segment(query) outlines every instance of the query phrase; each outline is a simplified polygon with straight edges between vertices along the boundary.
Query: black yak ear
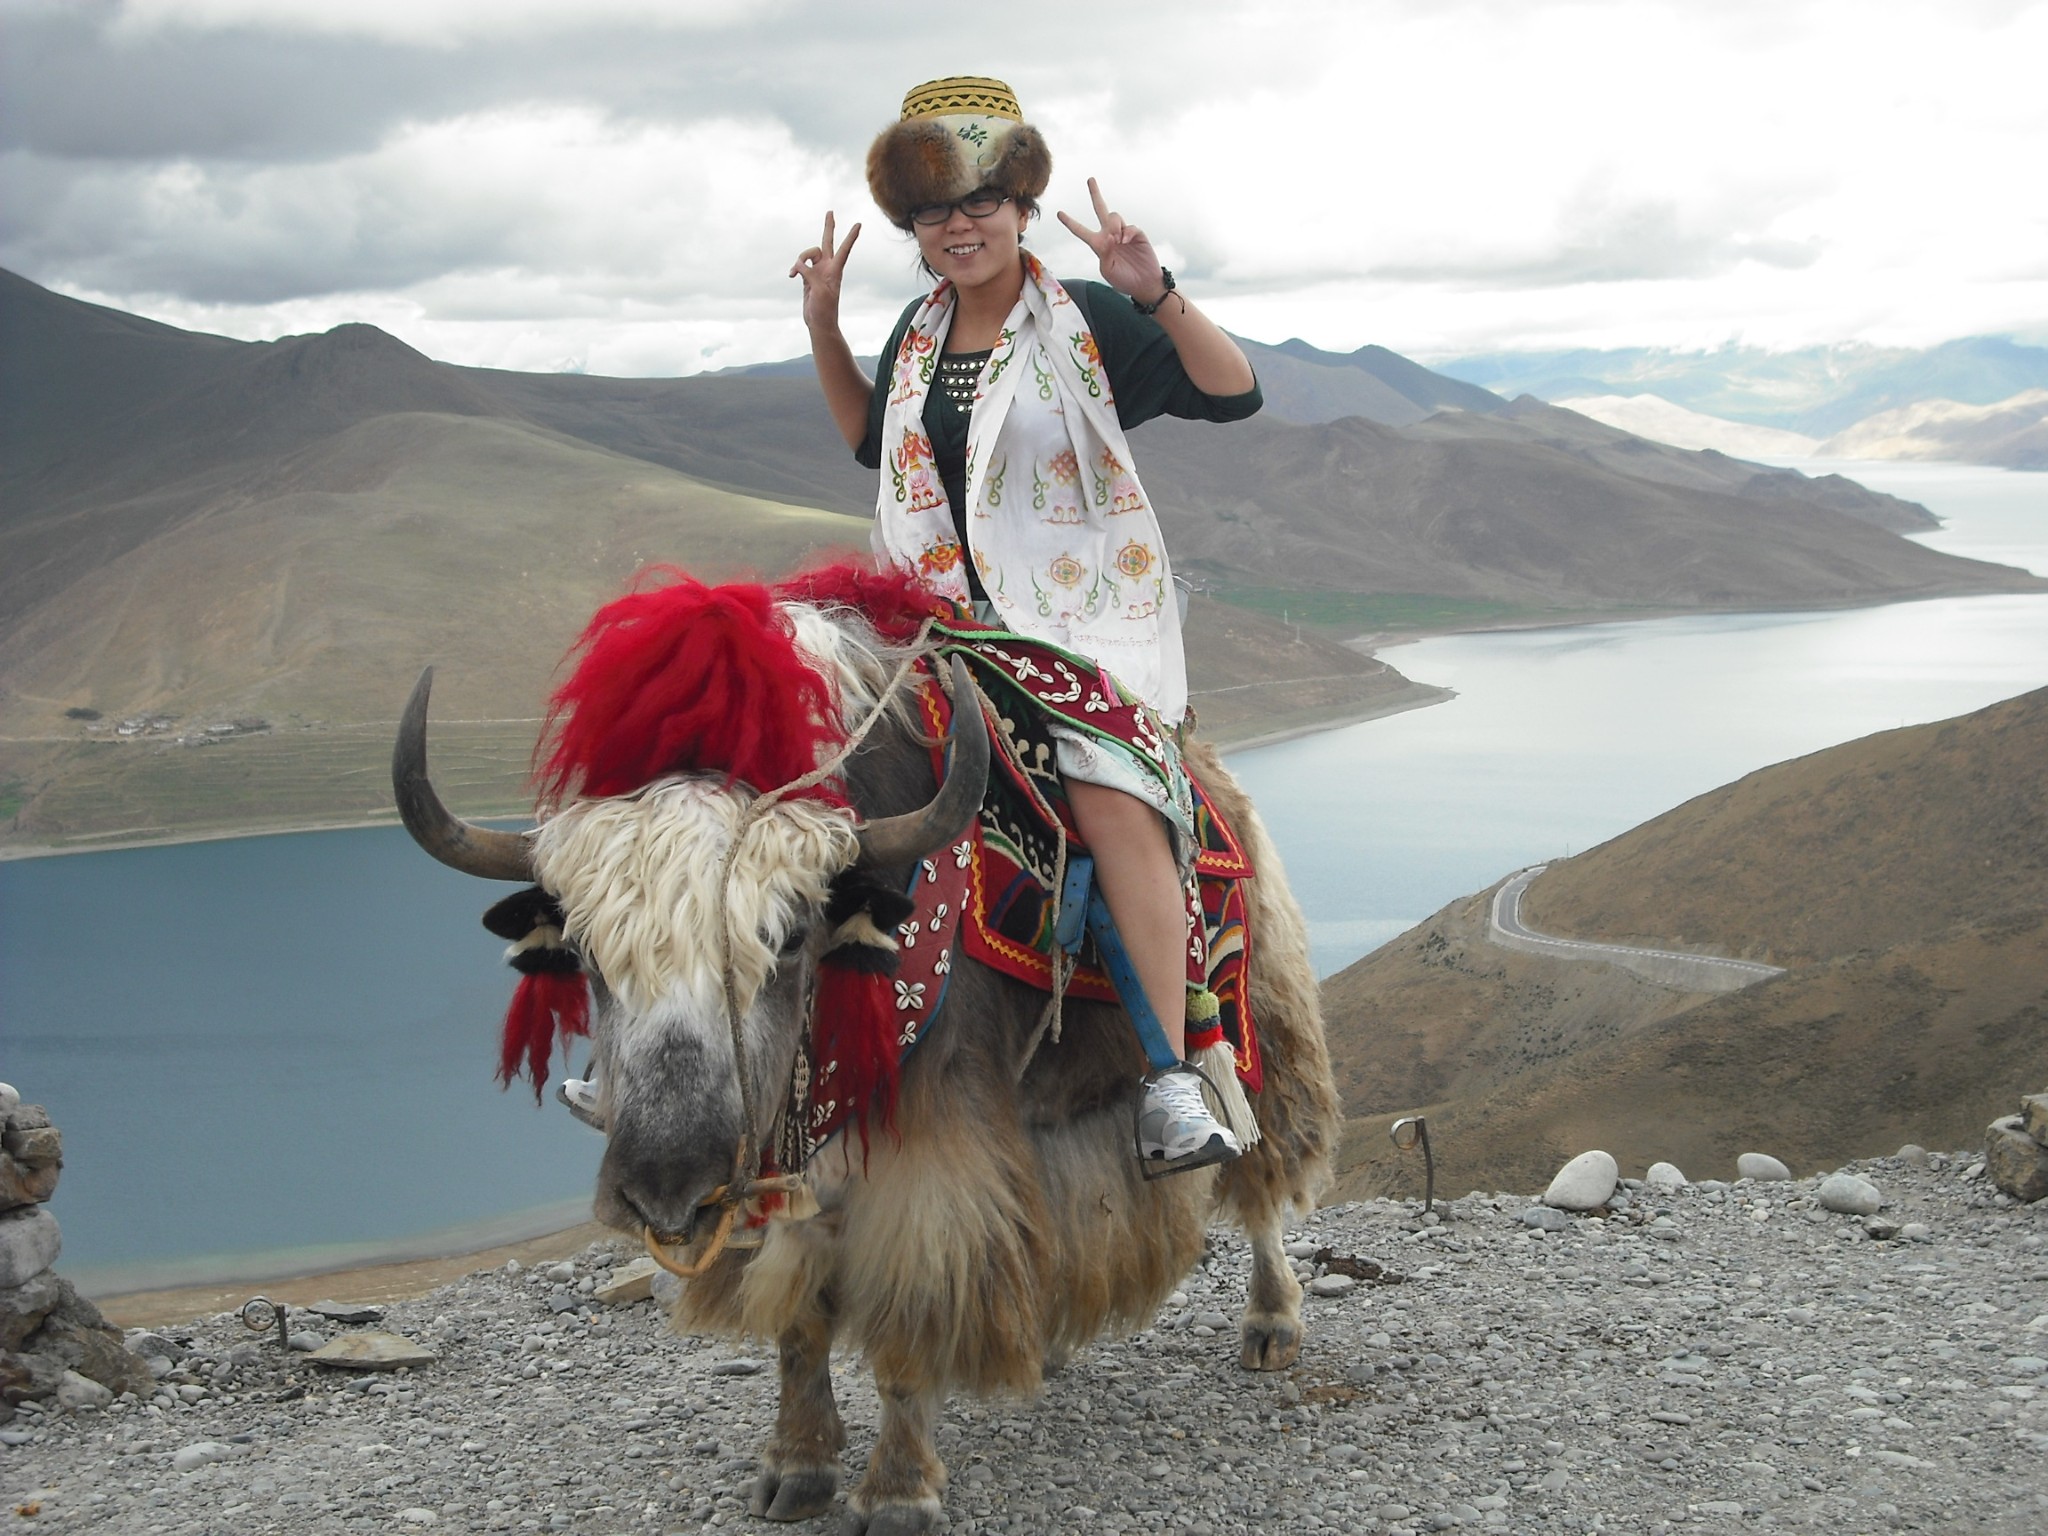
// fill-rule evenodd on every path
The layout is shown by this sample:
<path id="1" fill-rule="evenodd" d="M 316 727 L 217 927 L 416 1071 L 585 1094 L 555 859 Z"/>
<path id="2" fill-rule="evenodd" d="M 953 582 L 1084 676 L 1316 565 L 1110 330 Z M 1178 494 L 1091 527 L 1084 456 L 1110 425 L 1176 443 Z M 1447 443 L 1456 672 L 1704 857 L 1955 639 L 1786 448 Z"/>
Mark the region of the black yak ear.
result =
<path id="1" fill-rule="evenodd" d="M 560 930 L 566 920 L 559 904 L 545 889 L 536 885 L 506 897 L 489 908 L 482 918 L 483 926 L 495 936 L 513 942 L 525 939 L 535 928 L 545 924 Z"/>
<path id="2" fill-rule="evenodd" d="M 833 882 L 824 913 L 829 930 L 824 962 L 849 969 L 884 974 L 894 973 L 898 961 L 895 932 L 916 908 L 911 898 L 857 866 L 841 873 Z"/>
<path id="3" fill-rule="evenodd" d="M 569 974 L 582 971 L 579 953 L 564 937 L 565 914 L 557 901 L 542 888 L 535 886 L 502 900 L 487 911 L 482 921 L 487 930 L 510 943 L 505 960 L 524 975 Z"/>

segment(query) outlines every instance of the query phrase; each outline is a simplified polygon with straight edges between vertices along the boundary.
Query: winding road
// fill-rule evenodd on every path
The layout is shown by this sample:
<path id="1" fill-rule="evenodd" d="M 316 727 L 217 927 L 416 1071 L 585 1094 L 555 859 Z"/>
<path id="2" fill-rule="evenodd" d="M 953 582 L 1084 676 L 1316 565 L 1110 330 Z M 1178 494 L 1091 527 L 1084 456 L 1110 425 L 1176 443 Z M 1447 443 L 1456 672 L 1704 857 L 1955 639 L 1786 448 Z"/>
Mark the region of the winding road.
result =
<path id="1" fill-rule="evenodd" d="M 1538 933 L 1524 926 L 1520 914 L 1521 898 L 1532 881 L 1549 867 L 1539 864 L 1514 873 L 1496 890 L 1490 907 L 1488 939 L 1503 947 L 1554 958 L 1596 960 L 1620 966 L 1658 984 L 1680 990 L 1704 992 L 1730 992 L 1784 973 L 1782 968 L 1737 959 L 1559 938 Z"/>

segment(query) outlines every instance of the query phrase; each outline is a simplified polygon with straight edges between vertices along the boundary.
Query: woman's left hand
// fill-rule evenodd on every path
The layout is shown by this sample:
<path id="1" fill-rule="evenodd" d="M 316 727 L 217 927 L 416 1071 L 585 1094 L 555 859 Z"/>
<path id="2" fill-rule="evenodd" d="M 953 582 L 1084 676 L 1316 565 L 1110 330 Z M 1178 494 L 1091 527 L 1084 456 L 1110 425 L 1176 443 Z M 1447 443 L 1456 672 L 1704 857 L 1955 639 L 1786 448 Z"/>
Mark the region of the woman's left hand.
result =
<path id="1" fill-rule="evenodd" d="M 1096 180 L 1091 177 L 1087 182 L 1099 228 L 1088 228 L 1062 210 L 1057 215 L 1062 224 L 1097 255 L 1102 281 L 1124 294 L 1149 304 L 1162 296 L 1165 290 L 1161 261 L 1145 233 L 1108 208 Z"/>

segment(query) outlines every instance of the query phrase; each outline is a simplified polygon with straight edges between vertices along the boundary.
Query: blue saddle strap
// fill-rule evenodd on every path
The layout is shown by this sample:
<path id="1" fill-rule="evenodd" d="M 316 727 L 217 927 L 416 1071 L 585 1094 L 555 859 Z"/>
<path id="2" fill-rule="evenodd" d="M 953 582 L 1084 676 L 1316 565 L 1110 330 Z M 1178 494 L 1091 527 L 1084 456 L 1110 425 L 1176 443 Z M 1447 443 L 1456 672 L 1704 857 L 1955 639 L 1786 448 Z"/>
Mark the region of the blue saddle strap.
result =
<path id="1" fill-rule="evenodd" d="M 1140 1044 L 1152 1068 L 1162 1070 L 1177 1065 L 1180 1058 L 1168 1042 L 1158 1018 L 1147 997 L 1094 876 L 1093 858 L 1082 856 L 1068 861 L 1056 939 L 1069 953 L 1079 950 L 1083 927 L 1094 939 L 1097 952 L 1139 1037 Z"/>

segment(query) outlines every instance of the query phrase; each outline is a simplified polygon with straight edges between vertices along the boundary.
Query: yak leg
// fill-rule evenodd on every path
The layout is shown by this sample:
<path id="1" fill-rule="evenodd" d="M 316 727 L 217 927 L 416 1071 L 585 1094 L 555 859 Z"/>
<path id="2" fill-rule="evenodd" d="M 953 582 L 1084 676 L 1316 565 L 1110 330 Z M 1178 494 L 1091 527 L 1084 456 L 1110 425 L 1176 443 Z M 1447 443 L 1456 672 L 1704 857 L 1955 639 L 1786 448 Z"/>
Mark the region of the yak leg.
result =
<path id="1" fill-rule="evenodd" d="M 834 1398 L 830 1373 L 831 1317 L 816 1311 L 778 1336 L 780 1394 L 775 1435 L 762 1454 L 761 1468 L 749 1503 L 752 1514 L 779 1521 L 797 1521 L 815 1516 L 830 1508 L 839 1487 L 839 1457 L 847 1438 Z"/>
<path id="2" fill-rule="evenodd" d="M 944 1522 L 940 1496 L 948 1476 L 933 1444 L 933 1421 L 942 1396 L 934 1385 L 882 1380 L 876 1377 L 881 1406 L 881 1422 L 867 1472 L 850 1499 L 851 1513 L 845 1528 L 849 1536 L 921 1536 L 940 1529 Z"/>
<path id="3" fill-rule="evenodd" d="M 1280 1210 L 1269 1205 L 1258 1220 L 1245 1224 L 1252 1251 L 1252 1267 L 1246 1308 L 1241 1321 L 1241 1367 L 1250 1370 L 1281 1370 L 1296 1360 L 1302 1341 L 1301 1303 L 1303 1290 L 1288 1263 L 1283 1249 Z"/>

